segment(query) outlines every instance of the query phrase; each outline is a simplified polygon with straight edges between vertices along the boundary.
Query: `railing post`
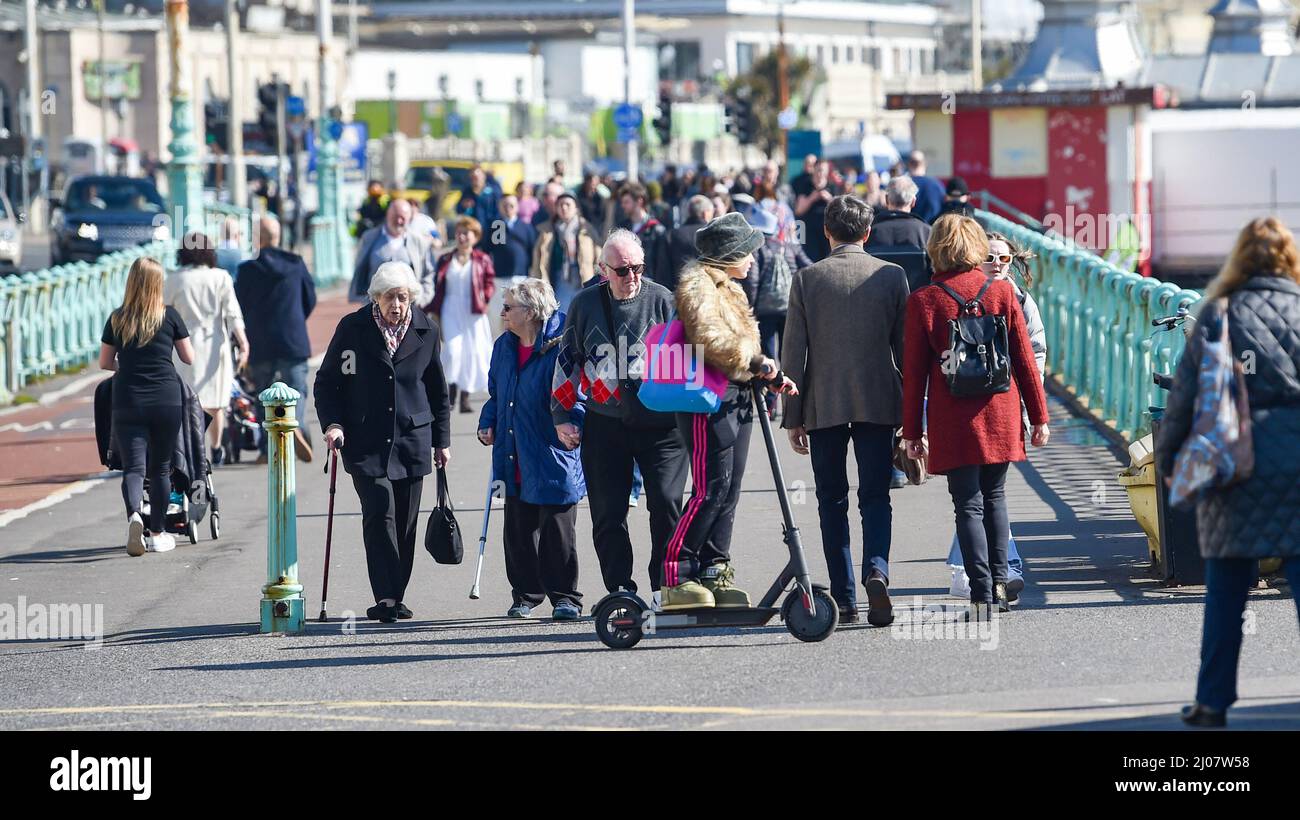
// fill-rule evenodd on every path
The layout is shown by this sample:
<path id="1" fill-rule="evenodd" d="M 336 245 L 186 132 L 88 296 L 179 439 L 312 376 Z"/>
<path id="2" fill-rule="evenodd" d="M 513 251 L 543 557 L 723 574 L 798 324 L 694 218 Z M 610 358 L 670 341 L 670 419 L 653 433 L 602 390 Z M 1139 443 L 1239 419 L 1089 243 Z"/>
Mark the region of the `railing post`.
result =
<path id="1" fill-rule="evenodd" d="M 298 577 L 296 522 L 296 482 L 294 453 L 291 440 L 297 427 L 296 404 L 302 398 L 298 392 L 281 382 L 276 382 L 258 396 L 265 409 L 264 428 L 268 436 L 269 464 L 267 534 L 267 583 L 262 587 L 261 614 L 261 633 L 297 633 L 304 629 L 305 603 Z"/>

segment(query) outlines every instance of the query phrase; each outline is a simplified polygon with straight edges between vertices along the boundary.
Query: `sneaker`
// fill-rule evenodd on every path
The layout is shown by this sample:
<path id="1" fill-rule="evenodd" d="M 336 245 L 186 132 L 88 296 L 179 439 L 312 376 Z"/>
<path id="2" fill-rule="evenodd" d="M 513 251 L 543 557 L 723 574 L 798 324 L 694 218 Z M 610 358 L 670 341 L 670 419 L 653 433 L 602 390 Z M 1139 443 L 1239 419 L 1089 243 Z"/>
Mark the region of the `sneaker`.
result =
<path id="1" fill-rule="evenodd" d="M 661 589 L 661 609 L 665 611 L 677 609 L 704 608 L 710 608 L 715 606 L 715 600 L 711 590 L 692 578 L 675 586 L 666 586 Z"/>
<path id="2" fill-rule="evenodd" d="M 867 622 L 873 626 L 882 627 L 892 624 L 894 617 L 892 606 L 887 590 L 887 578 L 878 570 L 873 570 L 864 584 L 868 600 Z"/>
<path id="3" fill-rule="evenodd" d="M 703 569 L 698 582 L 712 593 L 715 607 L 747 607 L 751 606 L 748 594 L 732 585 L 734 577 L 734 568 L 728 564 L 714 564 Z"/>
<path id="4" fill-rule="evenodd" d="M 531 606 L 524 602 L 517 602 L 506 612 L 506 618 L 525 619 L 530 617 L 531 611 Z"/>
<path id="5" fill-rule="evenodd" d="M 903 471 L 893 468 L 890 485 L 891 489 L 898 489 L 905 488 L 908 484 L 907 476 Z"/>
<path id="6" fill-rule="evenodd" d="M 952 576 L 949 594 L 954 597 L 962 600 L 969 601 L 970 597 L 970 590 L 969 579 L 963 567 L 954 566 L 952 569 Z"/>
<path id="7" fill-rule="evenodd" d="M 298 459 L 304 462 L 311 462 L 313 458 L 313 451 L 310 443 L 302 429 L 300 428 L 294 430 L 293 434 L 295 450 Z"/>
<path id="8" fill-rule="evenodd" d="M 580 608 L 570 601 L 564 600 L 554 605 L 552 618 L 557 621 L 575 621 L 579 619 L 581 614 Z"/>
<path id="9" fill-rule="evenodd" d="M 1005 587 L 1007 602 L 1010 606 L 1018 603 L 1020 595 L 1026 585 L 1021 575 L 1012 570 Z"/>
<path id="10" fill-rule="evenodd" d="M 146 549 L 142 516 L 137 512 L 130 516 L 128 522 L 128 538 L 126 548 L 129 555 L 135 557 L 144 556 Z"/>
<path id="11" fill-rule="evenodd" d="M 176 544 L 174 536 L 168 532 L 158 533 L 147 538 L 145 547 L 146 551 L 158 553 L 171 551 L 175 548 Z"/>

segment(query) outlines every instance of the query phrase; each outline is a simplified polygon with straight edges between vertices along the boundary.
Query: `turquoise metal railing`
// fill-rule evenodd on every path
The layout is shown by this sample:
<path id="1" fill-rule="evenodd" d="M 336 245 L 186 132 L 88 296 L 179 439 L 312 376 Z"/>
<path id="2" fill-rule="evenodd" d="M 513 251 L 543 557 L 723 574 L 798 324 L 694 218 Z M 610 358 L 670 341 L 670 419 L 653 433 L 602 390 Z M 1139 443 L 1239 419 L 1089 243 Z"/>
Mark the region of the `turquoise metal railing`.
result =
<path id="1" fill-rule="evenodd" d="M 1167 392 L 1153 385 L 1152 372 L 1172 373 L 1186 341 L 1180 332 L 1157 332 L 1150 322 L 1196 304 L 1201 297 L 1200 293 L 1126 271 L 1055 235 L 1045 234 L 986 211 L 977 211 L 977 217 L 986 228 L 1006 235 L 1020 247 L 1034 252 L 1032 293 L 1039 306 L 1047 333 L 1048 371 L 1092 413 L 1131 442 L 1150 430 L 1148 408 L 1164 406 Z"/>
<path id="2" fill-rule="evenodd" d="M 342 281 L 350 281 L 353 249 L 353 243 L 345 228 L 341 228 L 334 218 L 322 215 L 311 219 L 312 263 L 311 267 L 317 286 L 327 286 Z"/>
<path id="3" fill-rule="evenodd" d="M 79 262 L 0 279 L 0 404 L 8 404 L 31 377 L 51 374 L 60 368 L 89 364 L 98 359 L 101 332 L 110 313 L 121 303 L 127 275 L 134 260 L 142 256 L 154 257 L 171 270 L 174 259 L 172 242 L 164 240 L 106 255 L 91 263 Z"/>

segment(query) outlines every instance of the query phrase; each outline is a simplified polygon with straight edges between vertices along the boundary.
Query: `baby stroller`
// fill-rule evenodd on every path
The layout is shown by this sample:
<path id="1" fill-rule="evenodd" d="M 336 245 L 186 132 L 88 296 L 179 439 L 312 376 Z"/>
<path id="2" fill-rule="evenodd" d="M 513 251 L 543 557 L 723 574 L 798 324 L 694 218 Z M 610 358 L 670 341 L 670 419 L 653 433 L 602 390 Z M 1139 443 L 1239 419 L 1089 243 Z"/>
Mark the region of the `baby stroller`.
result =
<path id="1" fill-rule="evenodd" d="M 225 461 L 229 463 L 239 463 L 243 451 L 259 451 L 264 433 L 257 415 L 257 400 L 241 379 L 237 376 L 232 382 L 230 399 L 225 410 L 226 418 L 225 440 L 223 444 Z"/>
<path id="2" fill-rule="evenodd" d="M 182 425 L 172 457 L 170 499 L 164 525 L 168 533 L 187 536 L 191 544 L 198 543 L 197 526 L 207 515 L 211 539 L 218 540 L 220 532 L 219 501 L 212 481 L 211 468 L 205 449 L 205 431 L 211 419 L 200 406 L 191 385 L 183 383 Z M 112 427 L 112 394 L 114 378 L 103 380 L 97 387 L 94 396 L 95 433 L 101 463 L 110 470 L 121 470 L 123 466 L 116 448 L 116 440 Z M 146 477 L 142 516 L 149 516 L 148 481 Z"/>

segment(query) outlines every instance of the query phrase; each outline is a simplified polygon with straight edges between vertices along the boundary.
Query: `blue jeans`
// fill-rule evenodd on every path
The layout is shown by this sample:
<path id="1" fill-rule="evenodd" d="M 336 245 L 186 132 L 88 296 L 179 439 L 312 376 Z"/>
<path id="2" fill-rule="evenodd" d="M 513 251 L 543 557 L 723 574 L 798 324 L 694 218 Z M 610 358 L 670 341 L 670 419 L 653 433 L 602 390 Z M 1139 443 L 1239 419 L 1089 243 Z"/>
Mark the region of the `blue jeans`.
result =
<path id="1" fill-rule="evenodd" d="M 1023 573 L 1023 562 L 1020 556 L 1013 536 L 1009 532 L 1008 539 L 1009 567 Z M 961 554 L 959 541 L 956 534 L 954 534 L 947 563 L 951 566 L 963 566 L 963 560 Z"/>
<path id="2" fill-rule="evenodd" d="M 1245 558 L 1206 559 L 1206 578 L 1207 592 L 1202 641 L 1200 670 L 1198 675 L 1196 702 L 1215 710 L 1224 711 L 1237 700 L 1237 681 L 1239 657 L 1243 638 L 1243 618 L 1248 592 L 1257 572 L 1257 560 Z M 1300 611 L 1300 598 L 1296 598 L 1300 582 L 1300 556 L 1284 560 L 1284 571 Z"/>
<path id="3" fill-rule="evenodd" d="M 308 364 L 306 359 L 272 359 L 249 365 L 250 378 L 254 385 L 255 396 L 279 380 L 302 395 L 296 406 L 296 418 L 301 428 L 304 422 L 307 397 L 307 386 Z M 259 400 L 255 404 L 259 423 L 264 422 L 264 408 Z M 261 439 L 260 454 L 266 454 L 268 445 L 265 434 Z"/>
<path id="4" fill-rule="evenodd" d="M 823 547 L 831 580 L 831 595 L 841 607 L 856 606 L 856 595 L 848 516 L 848 484 L 847 467 L 848 444 L 852 441 L 858 472 L 858 506 L 862 519 L 864 550 L 862 576 L 864 583 L 873 568 L 888 577 L 888 561 L 891 543 L 892 511 L 889 494 L 892 474 L 893 426 L 864 423 L 854 423 L 809 431 L 811 461 L 814 473 Z"/>

